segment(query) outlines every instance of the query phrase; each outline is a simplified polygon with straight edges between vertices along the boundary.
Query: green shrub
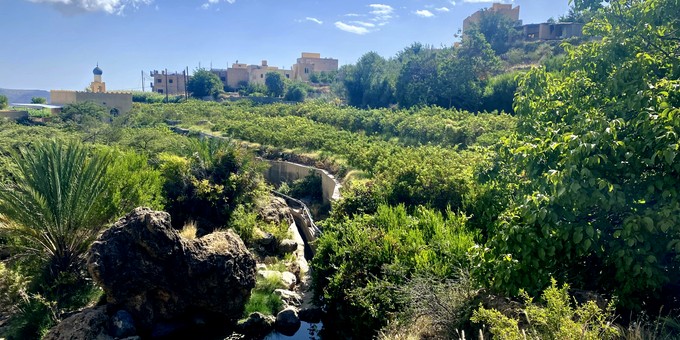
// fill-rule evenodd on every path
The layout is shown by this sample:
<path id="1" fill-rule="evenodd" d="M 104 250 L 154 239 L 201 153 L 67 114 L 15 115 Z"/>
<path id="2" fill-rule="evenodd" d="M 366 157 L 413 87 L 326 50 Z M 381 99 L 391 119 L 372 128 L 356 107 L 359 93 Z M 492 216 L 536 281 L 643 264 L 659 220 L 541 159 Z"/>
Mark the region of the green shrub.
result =
<path id="1" fill-rule="evenodd" d="M 521 293 L 525 301 L 524 320 L 513 319 L 494 309 L 487 309 L 480 307 L 473 315 L 470 321 L 487 324 L 491 333 L 498 339 L 516 340 L 535 339 L 556 339 L 573 340 L 582 339 L 586 340 L 613 339 L 619 337 L 619 331 L 611 323 L 613 319 L 613 303 L 605 310 L 600 309 L 594 301 L 590 301 L 572 308 L 568 291 L 569 287 L 566 283 L 560 289 L 553 278 L 552 285 L 543 292 L 542 297 L 545 302 L 545 306 L 534 304 L 532 298 L 525 293 Z"/>
<path id="2" fill-rule="evenodd" d="M 322 299 L 330 314 L 334 316 L 340 330 L 354 334 L 371 334 L 384 325 L 395 312 L 405 309 L 404 295 L 394 289 L 415 274 L 426 274 L 441 278 L 452 278 L 457 276 L 460 268 L 468 268 L 467 250 L 474 246 L 474 234 L 465 229 L 466 217 L 450 212 L 446 214 L 420 207 L 409 216 L 404 206 L 392 207 L 381 205 L 373 215 L 357 215 L 353 219 L 327 220 L 323 225 L 324 232 L 317 242 L 317 251 L 312 262 L 315 297 Z"/>
<path id="3" fill-rule="evenodd" d="M 28 282 L 28 279 L 24 277 L 18 272 L 6 267 L 4 263 L 0 262 L 0 315 L 7 315 L 15 312 L 22 298 L 22 294 L 25 294 Z"/>

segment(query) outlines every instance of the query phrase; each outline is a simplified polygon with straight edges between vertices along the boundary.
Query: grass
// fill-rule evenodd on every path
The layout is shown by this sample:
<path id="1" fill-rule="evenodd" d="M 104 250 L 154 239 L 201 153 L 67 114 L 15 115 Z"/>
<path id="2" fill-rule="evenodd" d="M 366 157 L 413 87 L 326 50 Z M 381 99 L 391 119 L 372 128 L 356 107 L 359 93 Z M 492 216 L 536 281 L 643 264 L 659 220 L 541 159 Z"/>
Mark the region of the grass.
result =
<path id="1" fill-rule="evenodd" d="M 267 278 L 258 278 L 254 289 L 253 290 L 250 298 L 246 304 L 245 309 L 245 316 L 255 312 L 259 312 L 266 315 L 275 315 L 283 308 L 283 303 L 279 297 L 273 292 L 277 289 L 283 289 L 285 286 L 279 277 L 271 277 Z"/>
<path id="2" fill-rule="evenodd" d="M 185 223 L 185 224 L 183 228 L 180 232 L 180 236 L 186 239 L 188 239 L 192 240 L 196 238 L 196 235 L 197 229 L 195 221 L 190 220 Z"/>

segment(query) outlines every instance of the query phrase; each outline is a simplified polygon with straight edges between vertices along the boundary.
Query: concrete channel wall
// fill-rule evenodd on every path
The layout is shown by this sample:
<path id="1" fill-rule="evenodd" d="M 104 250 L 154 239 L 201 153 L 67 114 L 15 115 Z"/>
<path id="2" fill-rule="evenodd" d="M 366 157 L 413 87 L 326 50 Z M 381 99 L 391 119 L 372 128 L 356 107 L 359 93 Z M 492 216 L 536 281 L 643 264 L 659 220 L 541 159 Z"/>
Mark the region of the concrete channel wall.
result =
<path id="1" fill-rule="evenodd" d="M 278 186 L 284 182 L 291 182 L 308 176 L 312 172 L 313 172 L 320 176 L 322 181 L 322 193 L 323 203 L 327 204 L 340 198 L 340 188 L 341 186 L 334 176 L 324 170 L 304 165 L 285 161 L 265 160 L 271 165 L 264 175 L 266 180 L 270 183 Z"/>

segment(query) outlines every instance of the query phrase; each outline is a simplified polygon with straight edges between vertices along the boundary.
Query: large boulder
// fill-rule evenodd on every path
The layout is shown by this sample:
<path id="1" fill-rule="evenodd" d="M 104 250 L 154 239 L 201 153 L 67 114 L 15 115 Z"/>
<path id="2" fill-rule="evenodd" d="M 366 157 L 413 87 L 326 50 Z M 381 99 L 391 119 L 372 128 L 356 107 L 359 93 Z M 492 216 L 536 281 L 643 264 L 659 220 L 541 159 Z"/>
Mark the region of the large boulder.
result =
<path id="1" fill-rule="evenodd" d="M 231 231 L 214 233 L 192 240 L 182 238 L 172 227 L 169 214 L 144 208 L 137 208 L 105 231 L 93 245 L 88 254 L 88 269 L 93 278 L 104 290 L 108 303 L 123 308 L 131 314 L 139 331 L 148 335 L 155 325 L 169 321 L 191 318 L 197 314 L 214 316 L 224 321 L 235 322 L 242 314 L 251 290 L 255 286 L 256 262 L 239 237 Z"/>
<path id="2" fill-rule="evenodd" d="M 109 335 L 109 316 L 107 313 L 106 305 L 94 308 L 88 308 L 65 319 L 52 329 L 42 338 L 48 340 L 60 340 L 64 339 L 79 340 L 114 340 L 113 336 Z"/>

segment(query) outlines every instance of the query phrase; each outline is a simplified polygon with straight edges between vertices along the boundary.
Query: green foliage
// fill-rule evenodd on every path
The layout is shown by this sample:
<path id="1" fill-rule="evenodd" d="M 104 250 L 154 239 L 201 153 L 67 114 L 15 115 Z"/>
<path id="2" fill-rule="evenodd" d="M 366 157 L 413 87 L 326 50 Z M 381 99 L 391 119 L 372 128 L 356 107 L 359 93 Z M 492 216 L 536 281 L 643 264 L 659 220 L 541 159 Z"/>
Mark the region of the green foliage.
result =
<path id="1" fill-rule="evenodd" d="M 282 74 L 278 72 L 267 72 L 265 76 L 265 87 L 266 85 L 268 95 L 274 97 L 279 97 L 283 96 L 285 88 L 285 83 L 284 78 Z"/>
<path id="2" fill-rule="evenodd" d="M 77 270 L 84 254 L 101 229 L 113 218 L 108 207 L 111 198 L 109 188 L 111 180 L 105 175 L 112 159 L 109 153 L 96 151 L 90 155 L 83 145 L 75 143 L 63 143 L 52 141 L 38 143 L 30 149 L 21 148 L 19 152 L 13 155 L 13 161 L 16 167 L 12 173 L 13 182 L 0 185 L 0 231 L 19 240 L 21 252 L 46 262 L 50 275 L 55 278 L 60 272 Z"/>
<path id="3" fill-rule="evenodd" d="M 302 83 L 296 82 L 289 85 L 286 91 L 284 98 L 287 101 L 302 102 L 307 98 L 308 88 Z"/>
<path id="4" fill-rule="evenodd" d="M 231 228 L 236 232 L 247 246 L 251 246 L 252 245 L 255 229 L 257 226 L 257 218 L 258 216 L 256 212 L 247 212 L 245 206 L 239 205 L 233 212 L 229 226 Z"/>
<path id="5" fill-rule="evenodd" d="M 352 219 L 326 220 L 323 226 L 324 233 L 317 242 L 317 251 L 312 263 L 314 288 L 316 296 L 323 299 L 325 306 L 343 328 L 350 334 L 370 334 L 385 324 L 391 314 L 404 308 L 404 301 L 394 288 L 416 273 L 429 274 L 444 278 L 455 276 L 458 269 L 468 267 L 467 250 L 474 246 L 473 234 L 465 228 L 466 217 L 450 212 L 445 215 L 425 208 L 416 208 L 413 214 L 409 215 L 403 206 L 392 207 L 380 206 L 374 215 L 356 216 Z"/>
<path id="6" fill-rule="evenodd" d="M 29 295 L 24 298 L 19 305 L 19 313 L 14 316 L 9 322 L 7 335 L 8 339 L 40 339 L 46 334 L 48 330 L 58 322 L 57 307 L 55 303 L 46 299 L 38 294 L 34 295 Z"/>
<path id="7" fill-rule="evenodd" d="M 85 125 L 99 123 L 106 119 L 110 119 L 110 115 L 106 107 L 102 106 L 90 101 L 76 103 L 65 105 L 60 112 L 60 118 L 65 122 L 76 123 L 74 124 Z"/>
<path id="8" fill-rule="evenodd" d="M 393 89 L 391 84 L 386 76 L 387 62 L 384 58 L 374 52 L 369 52 L 362 56 L 356 64 L 341 69 L 343 82 L 347 92 L 348 103 L 353 106 L 365 108 L 366 107 L 386 107 L 392 102 L 393 94 Z"/>
<path id="9" fill-rule="evenodd" d="M 479 108 L 484 90 L 484 81 L 499 70 L 500 60 L 482 34 L 474 29 L 463 36 L 461 47 L 450 52 L 442 55 L 442 59 L 438 66 L 439 80 L 441 87 L 441 100 L 446 107 L 454 107 L 469 110 L 474 110 Z"/>
<path id="10" fill-rule="evenodd" d="M 8 98 L 4 95 L 0 95 L 0 110 L 7 108 L 8 104 Z"/>
<path id="11" fill-rule="evenodd" d="M 322 181 L 321 176 L 314 171 L 310 170 L 308 175 L 303 178 L 296 180 L 291 184 L 287 194 L 291 196 L 299 199 L 306 198 L 316 202 L 321 202 L 323 193 L 322 190 Z"/>
<path id="12" fill-rule="evenodd" d="M 523 312 L 524 320 L 511 319 L 495 309 L 487 309 L 480 307 L 473 315 L 470 321 L 487 324 L 494 338 L 512 340 L 537 339 L 617 339 L 620 332 L 610 323 L 613 319 L 613 308 L 611 304 L 607 310 L 600 309 L 594 301 L 590 301 L 575 308 L 571 306 L 570 299 L 568 292 L 569 286 L 565 284 L 559 289 L 554 279 L 552 285 L 543 292 L 542 297 L 545 301 L 546 307 L 534 304 L 532 299 L 527 294 L 523 294 L 526 306 Z M 522 321 L 522 327 L 518 326 Z"/>
<path id="13" fill-rule="evenodd" d="M 259 312 L 268 315 L 275 315 L 282 309 L 283 303 L 280 297 L 273 292 L 277 289 L 284 289 L 286 288 L 280 277 L 272 276 L 271 277 L 265 278 L 260 277 L 257 279 L 255 288 L 251 291 L 251 296 L 245 307 L 244 316 L 247 316 L 254 312 Z"/>
<path id="14" fill-rule="evenodd" d="M 218 76 L 208 70 L 201 68 L 197 68 L 194 72 L 187 84 L 187 89 L 192 97 L 200 99 L 209 96 L 211 96 L 215 98 L 222 89 L 223 85 Z"/>
<path id="15" fill-rule="evenodd" d="M 339 71 L 331 71 L 327 72 L 321 71 L 323 72 L 312 72 L 309 77 L 310 82 L 316 84 L 329 84 L 333 83 L 337 80 L 338 72 Z"/>
<path id="16" fill-rule="evenodd" d="M 680 3 L 671 0 L 613 1 L 601 11 L 602 15 L 586 26 L 585 32 L 603 38 L 576 47 L 564 46 L 568 53 L 564 71 L 558 74 L 550 74 L 542 69 L 534 69 L 521 81 L 515 104 L 520 120 L 518 133 L 503 152 L 520 182 L 519 192 L 503 215 L 491 240 L 493 287 L 512 293 L 523 287 L 533 294 L 547 285 L 551 276 L 570 282 L 579 288 L 604 290 L 616 294 L 627 307 L 641 307 L 641 301 L 653 298 L 667 285 L 676 285 L 680 282 L 678 256 L 680 252 L 680 197 L 677 189 L 680 185 L 680 164 L 678 136 L 680 129 L 679 63 L 678 24 L 674 14 L 680 11 Z"/>
<path id="17" fill-rule="evenodd" d="M 29 280 L 20 273 L 7 267 L 4 263 L 0 262 L 0 315 L 10 315 L 15 312 L 22 298 L 22 294 L 25 294 Z"/>
<path id="18" fill-rule="evenodd" d="M 511 73 L 505 73 L 491 78 L 487 84 L 483 94 L 482 105 L 485 110 L 490 111 L 501 111 L 512 114 L 514 113 L 513 107 L 514 95 L 518 85 L 519 80 L 524 74 L 516 71 Z"/>
<path id="19" fill-rule="evenodd" d="M 161 171 L 166 181 L 163 187 L 163 191 L 166 198 L 166 210 L 171 214 L 174 226 L 179 229 L 189 220 L 196 221 L 199 228 L 210 231 L 226 225 L 235 209 L 242 204 L 250 205 L 264 193 L 264 189 L 260 166 L 255 160 L 253 156 L 229 142 L 215 139 L 207 139 L 196 142 L 192 147 L 193 153 L 189 159 L 173 155 L 161 155 Z"/>
<path id="20" fill-rule="evenodd" d="M 137 206 L 144 206 L 161 211 L 163 207 L 163 201 L 162 190 L 163 182 L 160 171 L 152 167 L 149 163 L 147 156 L 130 151 L 117 151 L 113 155 L 114 160 L 107 170 L 106 175 L 111 181 L 111 216 L 120 216 L 129 212 Z"/>
<path id="21" fill-rule="evenodd" d="M 508 51 L 512 42 L 518 38 L 519 34 L 515 27 L 516 23 L 506 15 L 493 11 L 486 10 L 482 12 L 478 22 L 474 24 L 463 33 L 466 34 L 470 34 L 470 32 L 475 30 L 482 34 L 491 47 L 498 56 Z"/>
<path id="22" fill-rule="evenodd" d="M 47 102 L 46 98 L 40 97 L 32 97 L 31 102 L 33 104 L 46 104 Z"/>

